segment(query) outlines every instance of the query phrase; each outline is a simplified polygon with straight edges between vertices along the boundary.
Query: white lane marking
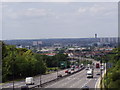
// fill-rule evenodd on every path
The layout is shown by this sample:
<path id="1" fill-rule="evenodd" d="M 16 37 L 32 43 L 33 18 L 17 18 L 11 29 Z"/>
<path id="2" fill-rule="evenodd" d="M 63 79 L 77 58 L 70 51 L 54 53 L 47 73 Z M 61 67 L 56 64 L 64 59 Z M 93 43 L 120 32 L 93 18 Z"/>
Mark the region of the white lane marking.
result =
<path id="1" fill-rule="evenodd" d="M 97 88 L 97 85 L 100 79 L 100 77 L 99 77 L 95 84 L 95 88 Z"/>
<path id="2" fill-rule="evenodd" d="M 47 81 L 46 79 L 52 79 L 50 78 L 55 76 L 56 76 L 56 71 L 55 73 L 51 73 L 51 76 L 44 77 L 43 75 L 44 78 L 42 79 L 45 79 Z M 17 84 L 13 84 L 16 86 L 14 87 L 20 87 L 20 86 L 24 85 L 25 82 L 18 82 Z M 2 86 L 5 85 L 7 84 L 5 84 L 4 84 L 0 86 L 3 88 L 9 88 L 13 86 L 13 85 Z M 62 73 L 63 72 L 64 72 L 64 70 L 62 71 L 58 71 Z M 12 84 L 13 83 L 8 83 L 8 84 Z M 36 76 L 35 78 L 37 78 Z M 52 75 L 53 75 L 54 76 L 52 76 Z M 55 78 L 53 78 L 53 79 L 54 79 Z M 21 85 L 21 84 L 22 84 L 23 85 Z"/>
<path id="3" fill-rule="evenodd" d="M 96 86 L 100 83 L 100 81 L 101 77 L 99 75 L 98 79 L 95 84 L 95 88 L 100 88 Z M 105 71 L 104 71 L 102 75 L 105 73 Z M 102 76 L 102 77 L 103 77 L 104 76 Z"/>
<path id="4" fill-rule="evenodd" d="M 73 78 L 75 76 L 82 73 L 83 71 L 84 73 L 84 70 L 80 72 L 68 77 L 60 81 L 50 85 L 46 86 L 45 88 L 53 86 L 56 84 L 60 85 L 58 84 L 65 81 L 67 81 L 68 81 L 68 78 Z M 64 85 L 66 84 L 61 84 Z M 69 79 L 70 80 L 72 79 Z M 68 82 L 66 82 L 66 83 L 67 83 Z"/>
<path id="5" fill-rule="evenodd" d="M 65 83 L 61 84 L 61 87 L 64 86 L 70 82 L 70 80 L 74 80 L 77 79 L 77 80 L 80 79 L 81 80 L 80 77 L 79 78 L 72 78 L 72 77 L 70 78 L 70 77 L 69 78 L 70 78 L 70 80 L 66 81 L 66 84 Z M 80 74 L 82 76 L 84 73 Z M 77 74 L 76 75 L 77 75 Z M 75 75 L 74 75 L 75 76 Z M 71 78 L 72 78 L 72 79 Z M 79 81 L 78 82 L 79 82 Z"/>
<path id="6" fill-rule="evenodd" d="M 3 88 L 9 88 L 13 86 L 14 85 L 11 85 L 2 87 Z"/>
<path id="7" fill-rule="evenodd" d="M 56 81 L 56 83 L 49 85 L 45 87 L 45 88 L 49 87 L 50 89 L 50 87 L 55 85 L 56 84 L 58 83 Z"/>
<path id="8" fill-rule="evenodd" d="M 72 87 L 76 85 L 76 84 L 75 82 L 74 84 L 69 87 Z M 77 83 L 83 80 L 85 78 L 82 78 L 82 79 L 77 82 Z"/>
<path id="9" fill-rule="evenodd" d="M 81 88 L 82 88 L 92 80 L 93 79 L 91 79 L 87 81 Z"/>
<path id="10" fill-rule="evenodd" d="M 72 78 L 68 77 L 67 79 L 70 80 Z"/>

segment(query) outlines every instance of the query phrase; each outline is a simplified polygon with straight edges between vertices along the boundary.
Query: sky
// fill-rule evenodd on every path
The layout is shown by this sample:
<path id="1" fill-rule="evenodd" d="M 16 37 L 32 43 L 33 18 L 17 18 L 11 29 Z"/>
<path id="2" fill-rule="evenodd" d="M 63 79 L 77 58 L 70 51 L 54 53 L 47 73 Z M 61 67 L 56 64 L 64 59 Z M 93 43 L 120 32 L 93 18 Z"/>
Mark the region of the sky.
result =
<path id="1" fill-rule="evenodd" d="M 2 14 L 0 14 L 0 20 L 1 18 L 2 22 L 0 22 L 2 25 L 2 32 L 0 35 L 0 39 L 4 40 L 17 39 L 38 39 L 57 38 L 89 38 L 94 37 L 94 34 L 97 33 L 99 38 L 100 37 L 117 37 L 118 35 L 118 3 L 116 2 L 4 2 L 0 5 L 1 11 L 2 9 Z"/>

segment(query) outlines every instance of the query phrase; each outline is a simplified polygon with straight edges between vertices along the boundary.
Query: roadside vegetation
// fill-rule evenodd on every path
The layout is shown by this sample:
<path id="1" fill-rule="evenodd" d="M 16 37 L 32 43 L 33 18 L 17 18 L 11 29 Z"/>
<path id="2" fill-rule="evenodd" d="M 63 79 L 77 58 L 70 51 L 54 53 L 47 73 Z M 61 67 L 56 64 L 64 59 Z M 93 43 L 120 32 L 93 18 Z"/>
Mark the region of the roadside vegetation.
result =
<path id="1" fill-rule="evenodd" d="M 105 56 L 103 60 L 105 60 L 103 61 L 109 63 L 113 66 L 108 65 L 107 68 L 107 72 L 103 80 L 104 85 L 103 83 L 104 87 L 105 88 L 120 88 L 120 47 L 119 49 L 117 48 L 113 50 L 114 51 L 110 53 Z"/>
<path id="2" fill-rule="evenodd" d="M 58 69 L 58 68 L 55 67 L 60 67 L 60 62 L 63 61 L 68 63 L 67 66 L 67 67 L 69 66 L 69 62 L 67 58 L 67 55 L 61 54 L 61 53 L 54 56 L 50 56 L 42 55 L 35 53 L 34 53 L 30 50 L 23 48 L 16 48 L 16 47 L 11 45 L 7 45 L 4 43 L 2 43 L 2 81 L 4 82 L 8 81 L 13 80 L 13 76 L 14 74 L 14 79 L 18 79 L 23 78 L 30 76 L 36 76 L 34 75 L 44 74 L 49 71 L 54 69 L 54 71 Z"/>
<path id="3" fill-rule="evenodd" d="M 83 65 L 92 64 L 92 61 L 86 60 L 84 60 L 79 63 L 81 64 L 85 64 Z"/>

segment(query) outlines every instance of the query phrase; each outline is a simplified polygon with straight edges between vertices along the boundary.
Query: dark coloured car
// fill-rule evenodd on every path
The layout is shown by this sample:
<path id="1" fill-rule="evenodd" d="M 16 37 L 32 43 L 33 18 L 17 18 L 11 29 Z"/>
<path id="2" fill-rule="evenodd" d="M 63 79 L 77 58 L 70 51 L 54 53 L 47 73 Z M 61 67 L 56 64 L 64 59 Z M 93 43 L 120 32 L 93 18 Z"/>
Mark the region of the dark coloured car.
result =
<path id="1" fill-rule="evenodd" d="M 62 77 L 61 73 L 60 75 L 59 73 L 58 78 Z"/>
<path id="2" fill-rule="evenodd" d="M 21 86 L 21 90 L 29 90 L 29 88 L 26 84 L 26 86 Z"/>
<path id="3" fill-rule="evenodd" d="M 74 71 L 74 68 L 71 68 L 72 71 Z"/>
<path id="4" fill-rule="evenodd" d="M 89 87 L 87 86 L 85 86 L 81 89 L 84 90 L 89 90 Z"/>

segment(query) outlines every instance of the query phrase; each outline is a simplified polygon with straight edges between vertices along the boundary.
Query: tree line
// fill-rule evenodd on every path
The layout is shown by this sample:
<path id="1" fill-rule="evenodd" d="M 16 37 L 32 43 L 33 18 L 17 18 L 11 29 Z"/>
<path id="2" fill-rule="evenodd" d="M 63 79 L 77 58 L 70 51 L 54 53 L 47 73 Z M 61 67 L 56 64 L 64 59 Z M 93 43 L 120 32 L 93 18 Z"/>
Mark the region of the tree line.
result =
<path id="1" fill-rule="evenodd" d="M 113 89 L 118 88 L 120 88 L 120 48 L 117 48 L 113 50 L 114 51 L 110 53 L 105 56 L 104 55 L 104 60 L 103 58 L 104 62 L 109 63 L 113 64 L 111 65 L 113 66 L 109 68 L 108 67 L 107 72 L 103 80 L 104 86 L 104 88 L 115 88 Z"/>
<path id="2" fill-rule="evenodd" d="M 13 76 L 14 74 L 14 79 L 24 78 L 29 76 L 33 76 L 41 74 L 45 74 L 48 68 L 51 67 L 60 67 L 60 62 L 63 61 L 67 62 L 68 64 L 67 66 L 69 67 L 70 62 L 68 60 L 67 55 L 65 55 L 61 53 L 59 53 L 54 56 L 41 55 L 36 53 L 34 53 L 30 50 L 23 48 L 16 48 L 15 46 L 11 45 L 6 45 L 6 44 L 2 42 L 2 80 L 3 82 L 11 80 L 13 80 Z"/>

